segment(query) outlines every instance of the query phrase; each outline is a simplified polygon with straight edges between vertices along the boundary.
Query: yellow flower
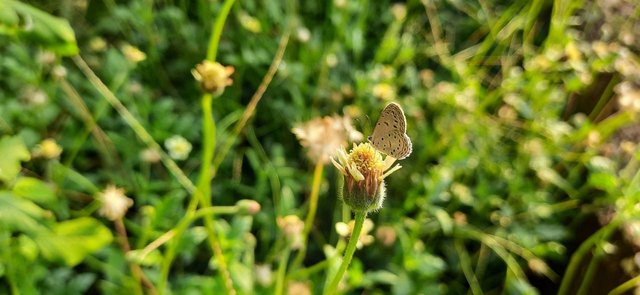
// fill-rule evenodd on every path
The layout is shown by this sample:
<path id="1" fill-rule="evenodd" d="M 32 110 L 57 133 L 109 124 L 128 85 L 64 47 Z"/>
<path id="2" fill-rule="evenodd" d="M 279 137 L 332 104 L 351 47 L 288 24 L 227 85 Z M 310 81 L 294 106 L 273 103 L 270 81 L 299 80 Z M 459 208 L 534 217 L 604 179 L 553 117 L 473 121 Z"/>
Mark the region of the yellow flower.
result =
<path id="1" fill-rule="evenodd" d="M 386 101 L 393 99 L 395 95 L 395 91 L 391 85 L 387 83 L 379 83 L 374 86 L 372 90 L 374 96 Z"/>
<path id="2" fill-rule="evenodd" d="M 345 177 L 345 184 L 343 188 L 343 201 L 350 206 L 353 211 L 362 212 L 374 211 L 381 208 L 386 194 L 384 180 L 387 176 L 401 168 L 399 165 L 392 166 L 395 161 L 394 157 L 387 157 L 383 160 L 381 155 L 373 146 L 368 143 L 362 143 L 353 147 L 349 154 L 343 149 L 339 149 L 337 153 L 337 161 L 332 157 L 331 159 L 334 165 Z"/>
<path id="3" fill-rule="evenodd" d="M 129 61 L 133 63 L 138 63 L 146 59 L 146 54 L 137 48 L 128 44 L 126 44 L 122 46 L 122 51 L 125 56 L 125 58 Z"/>
<path id="4" fill-rule="evenodd" d="M 364 221 L 362 229 L 356 245 L 357 248 L 360 249 L 363 247 L 373 243 L 374 241 L 374 237 L 368 233 L 374 228 L 374 224 L 372 220 L 367 217 Z M 351 220 L 348 224 L 341 222 L 336 223 L 335 228 L 336 226 L 336 232 L 341 236 L 346 238 L 351 236 L 354 226 L 356 220 Z"/>
<path id="5" fill-rule="evenodd" d="M 300 142 L 302 146 L 308 149 L 308 156 L 315 162 L 320 161 L 324 163 L 328 163 L 330 157 L 334 155 L 335 151 L 341 148 L 348 146 L 348 141 L 359 141 L 363 139 L 363 135 L 359 132 L 351 125 L 351 121 L 349 117 L 331 116 L 333 117 L 325 116 L 326 117 L 316 118 L 304 123 L 297 124 L 292 130 Z"/>
<path id="6" fill-rule="evenodd" d="M 133 200 L 125 196 L 124 189 L 118 188 L 113 185 L 109 185 L 104 191 L 99 194 L 99 198 L 102 203 L 102 205 L 98 212 L 101 215 L 110 220 L 114 221 L 121 218 L 125 215 L 127 211 L 133 204 Z"/>
<path id="7" fill-rule="evenodd" d="M 246 13 L 247 12 L 241 11 L 238 16 L 241 26 L 252 33 L 258 33 L 262 30 L 260 21 Z"/>
<path id="8" fill-rule="evenodd" d="M 45 139 L 39 144 L 35 148 L 34 153 L 33 151 L 34 156 L 39 157 L 37 156 L 43 157 L 47 159 L 51 159 L 58 158 L 62 152 L 62 147 L 60 147 L 54 139 Z"/>
<path id="9" fill-rule="evenodd" d="M 298 216 L 294 215 L 288 215 L 284 217 L 278 217 L 276 221 L 278 226 L 282 230 L 287 241 L 289 246 L 293 249 L 301 249 L 303 246 L 304 240 L 303 242 L 302 232 L 304 228 L 304 223 Z"/>
<path id="10" fill-rule="evenodd" d="M 167 149 L 171 158 L 178 160 L 183 160 L 187 158 L 192 148 L 191 143 L 187 141 L 184 137 L 178 135 L 174 135 L 165 141 L 165 146 Z"/>
<path id="11" fill-rule="evenodd" d="M 236 70 L 230 66 L 224 66 L 219 63 L 206 60 L 199 64 L 192 70 L 192 74 L 197 81 L 199 81 L 201 86 L 204 91 L 209 92 L 221 93 L 226 86 L 232 85 L 233 81 L 230 76 Z"/>

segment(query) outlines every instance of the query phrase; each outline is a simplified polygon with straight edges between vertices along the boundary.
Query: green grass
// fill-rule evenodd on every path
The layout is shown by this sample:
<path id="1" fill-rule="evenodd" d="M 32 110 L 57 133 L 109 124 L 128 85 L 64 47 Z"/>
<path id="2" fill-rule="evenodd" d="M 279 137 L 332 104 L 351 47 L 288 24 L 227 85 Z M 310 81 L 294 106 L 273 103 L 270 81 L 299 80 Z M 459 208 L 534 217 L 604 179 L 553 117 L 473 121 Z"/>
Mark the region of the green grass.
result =
<path id="1" fill-rule="evenodd" d="M 423 0 L 400 3 L 385 1 L 143 1 L 34 1 L 0 0 L 0 294 L 75 294 L 94 293 L 119 294 L 285 294 L 299 287 L 318 295 L 336 288 L 344 294 L 547 294 L 621 294 L 636 287 L 638 267 L 624 270 L 620 263 L 636 252 L 640 182 L 637 125 L 640 85 L 638 34 L 640 9 L 629 0 L 609 4 L 574 0 L 504 1 Z M 301 124 L 325 116 L 348 116 L 352 125 L 366 137 L 370 135 L 382 109 L 391 100 L 404 108 L 414 153 L 398 163 L 404 167 L 385 179 L 387 192 L 383 208 L 366 216 L 374 222 L 374 242 L 359 249 L 336 231 L 336 223 L 355 218 L 341 201 L 342 175 L 329 161 L 309 157 L 309 146 L 291 131 Z M 191 72 L 203 59 L 234 67 L 233 84 L 215 93 L 204 93 Z M 108 218 L 103 193 L 110 184 L 123 189 L 133 204 L 122 218 Z M 177 134 L 193 146 L 186 159 L 172 158 L 165 142 Z M 375 232 L 382 227 L 394 234 L 390 244 Z M 610 266 L 619 272 L 609 277 L 597 271 Z M 328 142 L 333 134 L 320 137 Z"/>

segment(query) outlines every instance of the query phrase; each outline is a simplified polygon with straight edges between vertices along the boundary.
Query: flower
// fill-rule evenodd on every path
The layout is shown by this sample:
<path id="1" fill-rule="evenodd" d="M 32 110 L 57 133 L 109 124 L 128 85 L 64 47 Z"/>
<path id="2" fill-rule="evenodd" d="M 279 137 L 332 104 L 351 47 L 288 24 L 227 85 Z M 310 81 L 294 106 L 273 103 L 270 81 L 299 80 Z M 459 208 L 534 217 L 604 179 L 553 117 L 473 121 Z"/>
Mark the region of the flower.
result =
<path id="1" fill-rule="evenodd" d="M 233 81 L 230 76 L 236 70 L 230 66 L 224 66 L 219 63 L 205 60 L 199 64 L 191 71 L 193 76 L 197 80 L 204 91 L 210 92 L 221 93 L 226 86 L 232 85 Z"/>
<path id="2" fill-rule="evenodd" d="M 189 154 L 192 149 L 192 144 L 183 137 L 179 135 L 175 135 L 165 140 L 165 146 L 167 149 L 171 158 L 178 160 L 183 160 L 187 158 Z"/>
<path id="3" fill-rule="evenodd" d="M 273 279 L 273 273 L 270 265 L 262 264 L 257 264 L 255 267 L 255 272 L 256 280 L 258 284 L 264 287 L 268 286 L 272 283 Z"/>
<path id="4" fill-rule="evenodd" d="M 381 154 L 369 143 L 354 145 L 349 154 L 343 149 L 339 149 L 337 153 L 337 161 L 332 157 L 331 159 L 335 167 L 342 173 L 345 178 L 345 184 L 342 189 L 343 191 L 343 201 L 350 206 L 353 211 L 362 212 L 374 211 L 381 208 L 386 194 L 384 180 L 387 176 L 401 168 L 401 165 L 392 166 L 395 161 L 394 157 L 387 157 L 383 160 Z"/>
<path id="5" fill-rule="evenodd" d="M 359 249 L 370 244 L 374 242 L 374 237 L 368 233 L 373 229 L 374 225 L 373 221 L 368 218 L 367 217 L 364 221 L 356 246 Z M 355 220 L 351 220 L 348 224 L 341 222 L 336 223 L 335 228 L 336 226 L 336 232 L 341 236 L 346 238 L 351 236 L 355 224 Z"/>
<path id="6" fill-rule="evenodd" d="M 127 60 L 133 63 L 138 63 L 145 60 L 146 58 L 146 54 L 137 48 L 129 44 L 124 44 L 121 49 Z"/>
<path id="7" fill-rule="evenodd" d="M 54 139 L 49 139 L 44 140 L 36 146 L 34 150 L 33 155 L 37 157 L 39 156 L 47 159 L 51 159 L 58 158 L 62 152 L 62 147 L 60 147 Z"/>
<path id="8" fill-rule="evenodd" d="M 157 163 L 161 158 L 160 153 L 154 149 L 152 148 L 146 148 L 140 152 L 140 158 L 143 162 L 152 163 Z"/>
<path id="9" fill-rule="evenodd" d="M 300 142 L 302 146 L 308 148 L 308 157 L 315 162 L 320 161 L 324 163 L 328 163 L 331 156 L 333 156 L 336 150 L 347 146 L 349 141 L 359 141 L 363 139 L 363 135 L 354 128 L 351 124 L 351 120 L 348 116 L 342 117 L 338 116 L 316 118 L 301 124 L 297 124 L 292 130 Z"/>
<path id="10" fill-rule="evenodd" d="M 376 232 L 376 236 L 377 238 L 383 245 L 388 247 L 394 244 L 397 238 L 397 234 L 395 229 L 391 226 L 381 226 L 377 228 Z"/>
<path id="11" fill-rule="evenodd" d="M 32 86 L 28 86 L 22 90 L 21 97 L 28 105 L 35 106 L 41 106 L 45 104 L 48 100 L 48 95 L 41 89 L 36 88 Z"/>
<path id="12" fill-rule="evenodd" d="M 297 39 L 302 43 L 305 43 L 309 41 L 311 36 L 311 34 L 308 28 L 304 27 L 298 27 L 296 31 L 296 35 Z"/>
<path id="13" fill-rule="evenodd" d="M 311 295 L 312 293 L 310 287 L 308 283 L 300 282 L 290 282 L 288 285 L 287 290 L 287 294 L 290 295 Z"/>
<path id="14" fill-rule="evenodd" d="M 393 99 L 395 95 L 395 91 L 391 85 L 387 83 L 379 83 L 374 86 L 372 90 L 373 95 L 383 100 L 387 101 Z"/>
<path id="15" fill-rule="evenodd" d="M 105 50 L 107 47 L 107 43 L 104 38 L 98 37 L 93 37 L 89 42 L 89 48 L 93 51 L 97 52 L 101 52 Z"/>
<path id="16" fill-rule="evenodd" d="M 241 12 L 240 12 L 238 16 L 242 27 L 249 31 L 253 33 L 260 33 L 262 30 L 261 24 L 259 20 L 255 18 L 243 11 Z"/>
<path id="17" fill-rule="evenodd" d="M 242 199 L 237 202 L 236 205 L 239 209 L 240 213 L 244 214 L 253 215 L 257 214 L 261 209 L 260 205 L 257 201 L 248 199 Z"/>
<path id="18" fill-rule="evenodd" d="M 125 215 L 127 211 L 133 204 L 133 200 L 125 196 L 124 189 L 115 187 L 114 185 L 109 185 L 104 191 L 99 194 L 99 198 L 102 203 L 102 205 L 99 210 L 98 213 L 108 219 L 114 221 L 121 218 Z"/>
<path id="19" fill-rule="evenodd" d="M 397 3 L 392 6 L 391 10 L 395 20 L 400 21 L 404 20 L 406 18 L 407 12 L 406 6 L 405 4 Z"/>
<path id="20" fill-rule="evenodd" d="M 282 230 L 289 245 L 292 249 L 301 249 L 303 246 L 304 240 L 303 242 L 302 232 L 304 228 L 304 223 L 298 216 L 294 215 L 288 215 L 283 218 L 279 216 L 276 221 L 278 226 Z"/>

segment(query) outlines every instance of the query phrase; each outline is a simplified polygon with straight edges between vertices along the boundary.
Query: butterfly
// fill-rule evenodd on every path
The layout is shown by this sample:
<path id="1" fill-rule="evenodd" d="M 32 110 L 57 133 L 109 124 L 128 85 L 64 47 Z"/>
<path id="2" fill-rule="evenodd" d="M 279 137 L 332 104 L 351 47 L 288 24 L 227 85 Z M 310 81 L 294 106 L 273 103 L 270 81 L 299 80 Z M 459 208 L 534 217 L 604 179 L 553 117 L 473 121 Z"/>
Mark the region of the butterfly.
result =
<path id="1" fill-rule="evenodd" d="M 398 103 L 390 102 L 383 110 L 374 128 L 372 135 L 368 137 L 369 142 L 378 150 L 396 159 L 404 159 L 410 155 L 412 151 L 412 144 L 410 139 L 406 133 L 406 118 L 404 112 Z"/>

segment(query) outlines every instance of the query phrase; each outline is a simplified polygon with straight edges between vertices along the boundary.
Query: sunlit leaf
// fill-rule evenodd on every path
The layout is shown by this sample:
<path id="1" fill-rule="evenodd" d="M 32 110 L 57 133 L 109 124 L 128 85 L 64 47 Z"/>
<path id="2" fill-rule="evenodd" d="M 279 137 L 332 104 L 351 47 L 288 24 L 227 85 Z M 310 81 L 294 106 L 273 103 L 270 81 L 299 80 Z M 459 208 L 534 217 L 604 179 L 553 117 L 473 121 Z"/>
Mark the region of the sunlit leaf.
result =
<path id="1" fill-rule="evenodd" d="M 48 259 L 54 261 L 60 261 L 70 266 L 78 264 L 88 255 L 94 253 L 110 243 L 112 239 L 112 235 L 108 228 L 95 219 L 87 217 L 80 218 L 61 222 L 53 226 L 52 231 L 43 231 L 34 239 L 38 245 L 43 256 Z"/>
<path id="2" fill-rule="evenodd" d="M 30 153 L 20 138 L 16 136 L 12 137 L 8 136 L 4 136 L 0 141 L 0 158 L 0 180 L 7 182 L 13 181 L 20 171 L 21 168 L 20 161 L 28 161 L 30 158 Z"/>

